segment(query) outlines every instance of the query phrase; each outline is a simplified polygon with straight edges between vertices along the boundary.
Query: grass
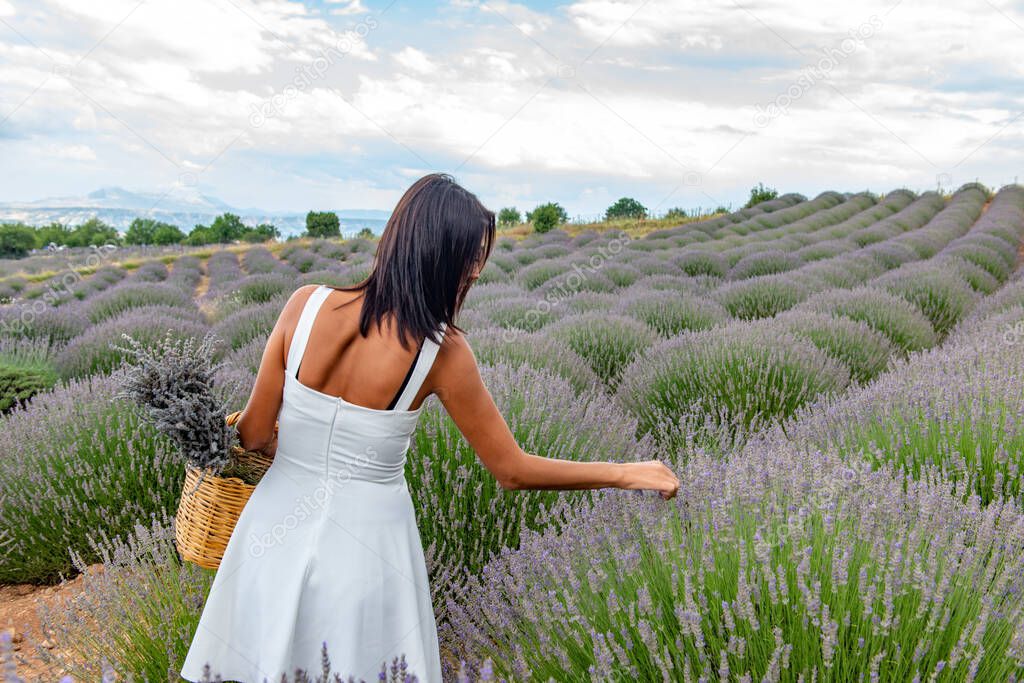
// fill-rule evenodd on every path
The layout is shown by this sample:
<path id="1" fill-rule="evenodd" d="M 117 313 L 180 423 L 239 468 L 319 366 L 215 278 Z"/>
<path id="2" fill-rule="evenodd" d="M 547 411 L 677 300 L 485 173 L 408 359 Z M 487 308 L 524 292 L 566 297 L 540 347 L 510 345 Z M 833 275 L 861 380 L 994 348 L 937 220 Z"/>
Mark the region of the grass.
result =
<path id="1" fill-rule="evenodd" d="M 654 231 L 707 220 L 723 215 L 723 213 L 714 213 L 695 217 L 689 217 L 602 220 L 589 222 L 560 224 L 556 229 L 561 230 L 572 236 L 588 231 L 600 232 L 613 231 L 624 231 L 632 237 L 639 237 Z M 506 236 L 520 239 L 536 234 L 531 223 L 521 223 L 511 226 L 498 226 L 498 236 Z"/>

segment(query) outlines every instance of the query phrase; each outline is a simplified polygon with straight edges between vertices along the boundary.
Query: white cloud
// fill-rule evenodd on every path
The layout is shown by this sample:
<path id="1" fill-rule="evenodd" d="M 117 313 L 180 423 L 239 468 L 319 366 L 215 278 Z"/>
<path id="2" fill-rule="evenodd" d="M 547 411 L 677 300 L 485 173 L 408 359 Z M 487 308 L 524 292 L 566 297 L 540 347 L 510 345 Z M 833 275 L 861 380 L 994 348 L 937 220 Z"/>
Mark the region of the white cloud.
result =
<path id="1" fill-rule="evenodd" d="M 1015 52 L 1021 30 L 992 7 L 935 7 L 926 12 L 880 2 L 808 4 L 801 12 L 778 0 L 737 5 L 730 1 L 580 0 L 547 14 L 511 2 L 452 0 L 435 23 L 405 19 L 398 7 L 385 17 L 361 16 L 357 28 L 332 24 L 331 11 L 366 14 L 359 0 L 314 11 L 294 0 L 156 3 L 46 1 L 11 22 L 58 63 L 71 65 L 96 44 L 67 80 L 54 73 L 52 62 L 13 33 L 0 34 L 0 100 L 23 104 L 0 132 L 38 140 L 47 157 L 103 163 L 115 149 L 151 164 L 154 174 L 227 166 L 233 154 L 267 163 L 266 183 L 316 176 L 303 168 L 308 159 L 346 159 L 348 173 L 382 174 L 397 184 L 421 169 L 470 161 L 461 169 L 509 202 L 508 186 L 525 193 L 573 188 L 581 204 L 622 184 L 646 187 L 661 201 L 691 169 L 700 172 L 701 186 L 684 185 L 669 203 L 721 197 L 760 180 L 789 188 L 860 189 L 871 184 L 931 186 L 936 175 L 954 168 L 968 181 L 991 167 L 992 177 L 1010 179 L 1024 148 L 1024 119 L 1012 122 L 1024 105 L 1024 68 Z M 843 52 L 826 74 L 808 79 L 828 51 Z M 223 179 L 257 203 L 261 193 L 240 178 Z M 782 111 L 759 124 L 756 113 L 785 101 Z M 39 188 L 33 195 L 61 194 L 61 188 Z M 318 193 L 337 186 L 335 179 L 316 185 Z M 971 27 L 986 20 L 984 34 Z"/>
<path id="2" fill-rule="evenodd" d="M 332 4 L 340 4 L 344 6 L 331 9 L 331 15 L 339 15 L 343 16 L 361 14 L 369 12 L 369 10 L 362 4 L 362 0 L 327 0 Z"/>
<path id="3" fill-rule="evenodd" d="M 429 74 L 435 72 L 437 67 L 427 54 L 417 49 L 410 46 L 403 49 L 394 56 L 395 60 L 402 66 L 415 72 L 422 74 Z"/>
<path id="4" fill-rule="evenodd" d="M 62 145 L 50 144 L 45 147 L 44 154 L 54 158 L 75 161 L 92 161 L 96 160 L 96 154 L 94 150 L 86 145 Z"/>

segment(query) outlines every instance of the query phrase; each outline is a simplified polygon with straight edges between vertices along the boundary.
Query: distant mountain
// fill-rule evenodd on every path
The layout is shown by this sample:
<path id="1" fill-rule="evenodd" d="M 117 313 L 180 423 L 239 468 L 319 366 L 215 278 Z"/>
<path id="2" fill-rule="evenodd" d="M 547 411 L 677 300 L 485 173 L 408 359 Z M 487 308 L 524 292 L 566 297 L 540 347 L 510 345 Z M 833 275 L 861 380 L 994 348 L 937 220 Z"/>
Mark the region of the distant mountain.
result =
<path id="1" fill-rule="evenodd" d="M 216 216 L 226 212 L 236 213 L 247 224 L 274 223 L 284 236 L 301 233 L 305 228 L 305 212 L 269 211 L 257 208 L 239 209 L 194 188 L 177 187 L 167 193 L 130 191 L 119 187 L 104 187 L 79 197 L 56 197 L 26 202 L 14 202 L 0 203 L 0 222 L 21 222 L 31 225 L 43 225 L 55 222 L 74 225 L 96 217 L 123 232 L 136 217 L 146 217 L 174 224 L 187 233 L 197 224 L 209 224 Z M 353 234 L 366 226 L 379 235 L 391 212 L 380 210 L 337 210 L 343 234 Z"/>

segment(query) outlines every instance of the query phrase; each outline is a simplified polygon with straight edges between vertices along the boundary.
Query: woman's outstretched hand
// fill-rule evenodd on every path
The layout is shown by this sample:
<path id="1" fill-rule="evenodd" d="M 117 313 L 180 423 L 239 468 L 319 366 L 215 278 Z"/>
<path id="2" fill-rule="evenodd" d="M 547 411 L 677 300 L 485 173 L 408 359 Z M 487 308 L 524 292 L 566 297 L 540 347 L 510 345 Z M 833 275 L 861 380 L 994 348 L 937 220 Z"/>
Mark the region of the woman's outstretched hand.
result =
<path id="1" fill-rule="evenodd" d="M 625 480 L 622 488 L 633 489 L 656 490 L 663 499 L 668 500 L 676 495 L 680 486 L 679 480 L 675 473 L 662 462 L 658 460 L 652 460 L 636 463 L 626 463 L 627 470 Z"/>

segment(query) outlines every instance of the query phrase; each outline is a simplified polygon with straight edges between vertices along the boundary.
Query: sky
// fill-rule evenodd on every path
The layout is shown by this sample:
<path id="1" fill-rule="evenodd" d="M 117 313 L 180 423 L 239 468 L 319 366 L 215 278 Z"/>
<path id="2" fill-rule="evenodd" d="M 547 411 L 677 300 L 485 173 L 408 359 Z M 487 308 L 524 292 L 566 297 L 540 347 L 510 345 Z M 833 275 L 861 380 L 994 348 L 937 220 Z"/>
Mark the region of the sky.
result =
<path id="1" fill-rule="evenodd" d="M 206 193 L 235 206 L 270 210 L 391 209 L 408 186 L 426 172 L 448 172 L 492 209 L 559 201 L 573 217 L 595 217 L 622 195 L 638 198 L 651 212 L 742 204 L 759 181 L 786 193 L 949 189 L 976 180 L 997 188 L 1024 174 L 1024 3 L 988 0 L 966 2 L 721 0 L 581 0 L 566 3 L 453 0 L 435 3 L 394 0 L 89 0 L 0 1 L 0 202 L 80 195 L 105 186 L 171 194 Z"/>

